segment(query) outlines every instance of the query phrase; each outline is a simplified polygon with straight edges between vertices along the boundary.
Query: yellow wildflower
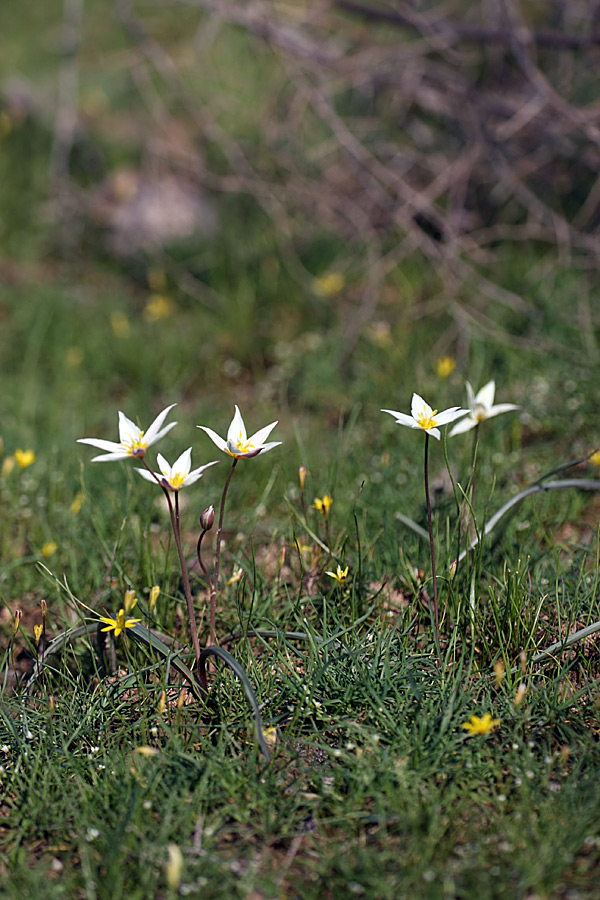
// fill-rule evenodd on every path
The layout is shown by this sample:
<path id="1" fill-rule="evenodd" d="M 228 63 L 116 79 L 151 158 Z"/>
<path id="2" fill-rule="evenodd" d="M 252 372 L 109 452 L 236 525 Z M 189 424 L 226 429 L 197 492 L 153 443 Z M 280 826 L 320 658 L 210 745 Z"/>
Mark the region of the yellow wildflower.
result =
<path id="1" fill-rule="evenodd" d="M 449 376 L 454 370 L 456 366 L 456 361 L 453 357 L 447 356 L 443 356 L 438 358 L 435 364 L 435 371 L 439 378 L 444 379 L 448 378 Z"/>
<path id="2" fill-rule="evenodd" d="M 338 564 L 336 572 L 327 571 L 326 574 L 338 582 L 341 588 L 343 586 L 348 575 L 349 569 L 347 565 L 344 570 Z"/>
<path id="3" fill-rule="evenodd" d="M 19 468 L 23 470 L 33 464 L 36 458 L 33 450 L 29 449 L 25 451 L 17 449 L 14 455 L 15 461 L 19 467 Z"/>
<path id="4" fill-rule="evenodd" d="M 153 323 L 169 317 L 173 314 L 175 307 L 174 301 L 162 294 L 155 293 L 150 296 L 144 310 L 143 315 L 146 321 Z"/>
<path id="5" fill-rule="evenodd" d="M 597 450 L 591 454 L 589 458 L 589 462 L 593 464 L 594 466 L 599 467 L 600 467 L 600 450 Z"/>
<path id="6" fill-rule="evenodd" d="M 11 473 L 13 469 L 15 464 L 15 460 L 13 456 L 9 456 L 4 459 L 2 465 L 1 473 L 4 478 L 8 477 Z"/>
<path id="7" fill-rule="evenodd" d="M 100 621 L 105 623 L 107 627 L 103 628 L 102 632 L 114 631 L 116 637 L 118 637 L 124 629 L 133 627 L 142 621 L 141 619 L 135 619 L 131 618 L 125 619 L 125 611 L 122 607 L 117 614 L 116 618 L 106 617 L 99 617 Z"/>
<path id="8" fill-rule="evenodd" d="M 332 504 L 333 500 L 329 494 L 325 494 L 323 498 L 315 498 L 315 499 L 312 505 L 312 508 L 320 512 L 327 518 Z"/>
<path id="9" fill-rule="evenodd" d="M 34 638 L 36 647 L 38 646 L 42 636 L 43 628 L 43 624 L 39 624 L 34 626 Z"/>
<path id="10" fill-rule="evenodd" d="M 58 546 L 55 541 L 50 541 L 45 543 L 44 544 L 41 551 L 42 558 L 47 558 L 53 555 L 58 550 Z"/>
<path id="11" fill-rule="evenodd" d="M 472 715 L 468 723 L 463 723 L 461 727 L 465 730 L 468 731 L 471 736 L 482 735 L 487 735 L 497 727 L 500 723 L 500 719 L 492 719 L 491 714 L 487 712 L 482 718 Z"/>

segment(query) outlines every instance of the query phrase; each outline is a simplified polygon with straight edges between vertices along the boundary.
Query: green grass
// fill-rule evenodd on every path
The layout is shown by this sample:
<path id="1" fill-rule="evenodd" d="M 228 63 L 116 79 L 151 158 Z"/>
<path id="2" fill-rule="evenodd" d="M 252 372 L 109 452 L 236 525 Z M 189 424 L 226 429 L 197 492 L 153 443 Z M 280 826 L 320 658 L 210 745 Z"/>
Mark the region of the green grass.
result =
<path id="1" fill-rule="evenodd" d="M 90 229 L 74 251 L 61 245 L 46 216 L 50 127 L 44 115 L 13 123 L 0 142 L 0 326 L 2 463 L 19 449 L 36 451 L 33 466 L 0 474 L 0 849 L 0 881 L 6 898 L 168 898 L 169 844 L 183 853 L 180 895 L 195 898 L 470 898 L 596 897 L 599 856 L 598 654 L 595 636 L 540 664 L 530 662 L 537 651 L 598 620 L 598 495 L 569 490 L 528 497 L 449 577 L 450 565 L 467 543 L 460 489 L 453 491 L 441 444 L 430 447 L 442 628 L 442 662 L 437 662 L 425 593 L 431 589 L 421 438 L 380 413 L 381 407 L 408 410 L 413 389 L 440 408 L 465 402 L 464 379 L 478 387 L 495 377 L 498 401 L 519 403 L 523 411 L 483 423 L 474 513 L 479 528 L 512 497 L 557 466 L 598 446 L 597 320 L 585 327 L 581 303 L 591 292 L 589 277 L 535 248 L 500 248 L 487 273 L 524 297 L 528 308 L 516 311 L 490 302 L 478 318 L 476 290 L 465 284 L 457 311 L 438 302 L 444 276 L 415 256 L 387 277 L 381 305 L 350 353 L 345 338 L 358 304 L 352 288 L 360 265 L 338 238 L 312 231 L 295 247 L 308 274 L 345 270 L 347 289 L 324 299 L 299 278 L 276 228 L 246 196 L 222 199 L 220 236 L 154 260 L 114 261 Z M 277 418 L 280 448 L 237 467 L 228 498 L 217 625 L 254 687 L 264 722 L 277 736 L 270 763 L 259 752 L 250 708 L 234 673 L 217 661 L 209 701 L 175 706 L 182 684 L 175 671 L 125 633 L 117 641 L 115 658 L 101 654 L 92 634 L 75 642 L 27 688 L 42 598 L 48 603 L 48 638 L 119 609 L 126 589 L 136 589 L 143 622 L 188 644 L 181 576 L 162 496 L 127 464 L 95 465 L 77 437 L 116 439 L 118 409 L 143 425 L 174 401 L 177 427 L 157 448 L 171 461 L 190 445 L 195 467 L 221 455 L 196 424 L 225 433 L 237 402 L 251 432 Z M 210 50 L 203 92 L 225 90 L 220 122 L 248 145 L 262 145 L 255 125 L 274 69 L 241 33 L 224 30 Z M 104 68 L 102 47 L 120 59 L 124 41 L 103 18 L 100 31 L 84 34 L 96 47 L 82 65 L 82 96 L 101 88 L 111 106 L 94 135 L 107 167 L 139 157 L 142 149 L 108 133 L 128 115 L 132 92 L 128 70 Z M 56 70 L 53 12 L 36 12 L 39 27 L 25 43 L 22 17 L 2 10 L 14 40 L 1 72 L 17 67 L 39 82 Z M 193 561 L 202 510 L 219 501 L 228 469 L 226 458 L 181 496 L 185 558 Z M 471 438 L 463 435 L 447 441 L 452 476 L 465 489 L 470 476 Z M 169 30 L 168 42 L 195 90 L 201 73 L 184 64 L 188 13 Z M 172 312 L 153 322 L 147 306 L 158 267 Z M 191 571 L 203 644 L 208 638 L 206 585 Z M 489 736 L 468 736 L 462 724 L 488 712 L 501 723 Z M 449 353 L 458 364 L 447 380 L 436 376 L 436 360 Z M 335 499 L 327 522 L 310 504 L 327 492 Z M 592 463 L 581 463 L 564 477 L 594 477 Z M 297 471 L 300 464 L 308 468 L 303 511 Z M 162 590 L 153 615 L 148 610 L 149 590 L 156 583 Z M 325 573 L 349 566 L 343 589 Z M 182 271 L 195 275 L 203 291 L 189 292 Z M 24 611 L 20 632 L 12 639 L 15 610 Z M 214 550 L 214 530 L 205 540 L 207 562 Z M 159 35 L 161 15 L 145 21 Z M 170 703 L 158 712 L 163 689 Z"/>

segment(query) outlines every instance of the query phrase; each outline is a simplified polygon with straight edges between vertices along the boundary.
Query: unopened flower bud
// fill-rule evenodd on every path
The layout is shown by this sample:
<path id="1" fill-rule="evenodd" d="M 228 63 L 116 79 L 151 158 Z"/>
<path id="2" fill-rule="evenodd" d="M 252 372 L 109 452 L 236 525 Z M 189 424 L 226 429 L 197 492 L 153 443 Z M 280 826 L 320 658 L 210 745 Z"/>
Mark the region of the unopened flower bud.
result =
<path id="1" fill-rule="evenodd" d="M 157 584 L 150 589 L 149 599 L 148 603 L 150 612 L 154 610 L 156 603 L 160 593 L 160 588 Z"/>
<path id="2" fill-rule="evenodd" d="M 303 493 L 305 486 L 305 482 L 307 473 L 307 469 L 305 465 L 300 465 L 298 472 L 298 477 L 300 489 Z"/>
<path id="3" fill-rule="evenodd" d="M 40 602 L 42 620 L 45 621 L 46 617 L 47 608 L 47 604 L 46 600 L 42 598 Z"/>
<path id="4" fill-rule="evenodd" d="M 15 614 L 13 628 L 13 637 L 16 636 L 19 629 L 22 617 L 22 609 L 17 609 Z"/>
<path id="5" fill-rule="evenodd" d="M 163 690 L 161 693 L 157 709 L 159 716 L 161 716 L 165 713 L 167 699 L 166 696 L 166 692 Z"/>
<path id="6" fill-rule="evenodd" d="M 179 712 L 185 704 L 188 692 L 186 688 L 183 688 L 180 692 L 177 700 L 176 707 Z"/>
<path id="7" fill-rule="evenodd" d="M 201 526 L 204 531 L 209 531 L 213 527 L 215 516 L 214 509 L 212 505 L 205 509 L 200 518 L 200 522 Z"/>
<path id="8" fill-rule="evenodd" d="M 38 624 L 34 626 L 34 637 L 36 648 L 39 644 L 42 636 L 43 628 L 42 624 Z"/>
<path id="9" fill-rule="evenodd" d="M 124 603 L 124 612 L 128 615 L 137 604 L 138 600 L 135 593 L 135 590 L 128 590 L 125 592 Z"/>

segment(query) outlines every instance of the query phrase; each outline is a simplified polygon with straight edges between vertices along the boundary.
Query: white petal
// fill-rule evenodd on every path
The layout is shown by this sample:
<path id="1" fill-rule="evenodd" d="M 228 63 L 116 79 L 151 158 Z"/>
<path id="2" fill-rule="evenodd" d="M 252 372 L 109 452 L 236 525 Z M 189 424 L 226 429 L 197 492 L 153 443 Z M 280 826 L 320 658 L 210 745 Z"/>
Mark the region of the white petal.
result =
<path id="1" fill-rule="evenodd" d="M 145 439 L 149 447 L 154 443 L 167 433 L 167 432 L 178 423 L 172 423 L 161 431 L 161 427 L 166 417 L 176 404 L 172 404 L 163 410 L 162 410 L 145 432 Z"/>
<path id="2" fill-rule="evenodd" d="M 249 438 L 247 442 L 252 445 L 256 448 L 263 445 L 266 439 L 269 435 L 272 430 L 278 423 L 278 421 L 276 421 L 261 429 Z"/>
<path id="3" fill-rule="evenodd" d="M 129 454 L 125 450 L 121 450 L 121 451 L 110 453 L 103 455 L 93 457 L 91 461 L 115 461 L 124 460 L 129 458 Z"/>
<path id="4" fill-rule="evenodd" d="M 451 437 L 461 433 L 464 433 L 474 428 L 478 424 L 477 420 L 469 416 L 460 421 L 449 431 L 448 436 Z"/>
<path id="5" fill-rule="evenodd" d="M 188 475 L 191 468 L 191 456 L 192 448 L 190 447 L 180 455 L 171 468 L 171 474 Z"/>
<path id="6" fill-rule="evenodd" d="M 495 393 L 495 382 L 492 380 L 485 385 L 484 387 L 480 389 L 475 398 L 475 403 L 483 405 L 488 410 L 493 405 Z"/>
<path id="7" fill-rule="evenodd" d="M 201 478 L 205 470 L 214 465 L 220 461 L 213 461 L 200 467 L 196 469 L 191 471 L 187 476 L 185 480 L 185 484 L 186 486 L 190 485 L 194 483 L 200 478 Z"/>
<path id="8" fill-rule="evenodd" d="M 505 412 L 516 410 L 520 409 L 520 407 L 514 404 L 507 403 L 505 404 L 499 404 L 493 407 L 487 411 L 487 417 L 490 418 L 498 415 Z"/>
<path id="9" fill-rule="evenodd" d="M 438 440 L 440 440 L 441 434 L 440 430 L 437 428 L 433 428 L 424 430 L 427 431 L 425 432 Z"/>
<path id="10" fill-rule="evenodd" d="M 156 443 L 162 439 L 169 431 L 176 426 L 177 422 L 167 424 L 162 430 L 155 434 L 153 434 L 149 439 L 147 433 L 144 438 L 144 439 L 148 447 Z"/>
<path id="11" fill-rule="evenodd" d="M 262 445 L 260 449 L 260 456 L 272 449 L 282 444 L 282 442 L 271 442 Z"/>
<path id="12" fill-rule="evenodd" d="M 172 468 L 164 457 L 159 453 L 157 455 L 157 463 L 160 469 L 162 474 L 167 480 L 171 478 L 172 472 Z"/>
<path id="13" fill-rule="evenodd" d="M 440 426 L 445 425 L 469 413 L 469 410 L 463 409 L 459 407 L 452 407 L 438 413 L 435 417 L 436 423 Z"/>
<path id="14" fill-rule="evenodd" d="M 85 444 L 104 450 L 111 452 L 124 452 L 124 448 L 120 443 L 99 439 L 90 438 L 90 439 L 85 438 L 83 439 L 78 439 L 77 442 Z"/>
<path id="15" fill-rule="evenodd" d="M 160 481 L 161 476 L 157 474 L 155 479 L 154 475 L 145 469 L 136 468 L 135 471 L 139 473 L 144 479 L 156 485 L 157 483 L 157 479 Z"/>
<path id="16" fill-rule="evenodd" d="M 422 397 L 415 393 L 413 393 L 411 404 L 411 413 L 413 417 L 417 421 L 422 418 L 430 418 L 434 410 L 426 403 Z"/>
<path id="17" fill-rule="evenodd" d="M 237 405 L 235 405 L 235 413 L 228 430 L 227 437 L 227 441 L 236 444 L 241 443 L 243 444 L 247 442 L 247 435 L 245 425 L 239 409 Z"/>
<path id="18" fill-rule="evenodd" d="M 475 406 L 475 401 L 476 403 L 474 392 L 470 382 L 466 381 L 466 387 L 468 399 L 468 405 L 470 410 L 473 411 Z"/>
<path id="19" fill-rule="evenodd" d="M 415 429 L 419 427 L 414 418 L 403 413 L 397 411 L 382 409 L 381 411 L 385 412 L 395 417 L 397 423 L 403 425 L 412 429 Z"/>
<path id="20" fill-rule="evenodd" d="M 136 443 L 139 439 L 141 432 L 140 428 L 128 418 L 127 418 L 123 412 L 119 411 L 119 435 L 121 443 Z"/>
<path id="21" fill-rule="evenodd" d="M 204 431 L 221 451 L 227 452 L 227 442 L 217 434 L 211 429 L 205 426 L 198 425 L 198 428 Z"/>

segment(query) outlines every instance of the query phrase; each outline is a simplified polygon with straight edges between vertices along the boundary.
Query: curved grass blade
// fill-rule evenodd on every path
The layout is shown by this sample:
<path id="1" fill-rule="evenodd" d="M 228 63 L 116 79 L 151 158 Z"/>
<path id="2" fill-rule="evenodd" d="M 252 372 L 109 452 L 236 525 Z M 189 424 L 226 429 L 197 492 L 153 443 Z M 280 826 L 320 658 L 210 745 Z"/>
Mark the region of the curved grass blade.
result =
<path id="1" fill-rule="evenodd" d="M 200 680 L 203 685 L 207 684 L 206 663 L 210 656 L 220 659 L 229 666 L 240 682 L 244 690 L 249 704 L 252 709 L 259 748 L 268 763 L 270 759 L 270 753 L 264 737 L 262 719 L 259 704 L 250 681 L 243 667 L 235 658 L 221 647 L 211 646 L 202 651 L 198 663 Z"/>
<path id="2" fill-rule="evenodd" d="M 504 516 L 531 495 L 552 491 L 569 489 L 588 490 L 600 490 L 600 480 L 578 479 L 564 479 L 549 483 L 536 483 L 513 497 L 496 512 L 488 521 L 481 535 L 475 538 L 467 549 L 462 550 L 458 558 L 458 562 L 462 561 L 470 551 L 477 547 L 481 540 L 492 532 Z"/>

